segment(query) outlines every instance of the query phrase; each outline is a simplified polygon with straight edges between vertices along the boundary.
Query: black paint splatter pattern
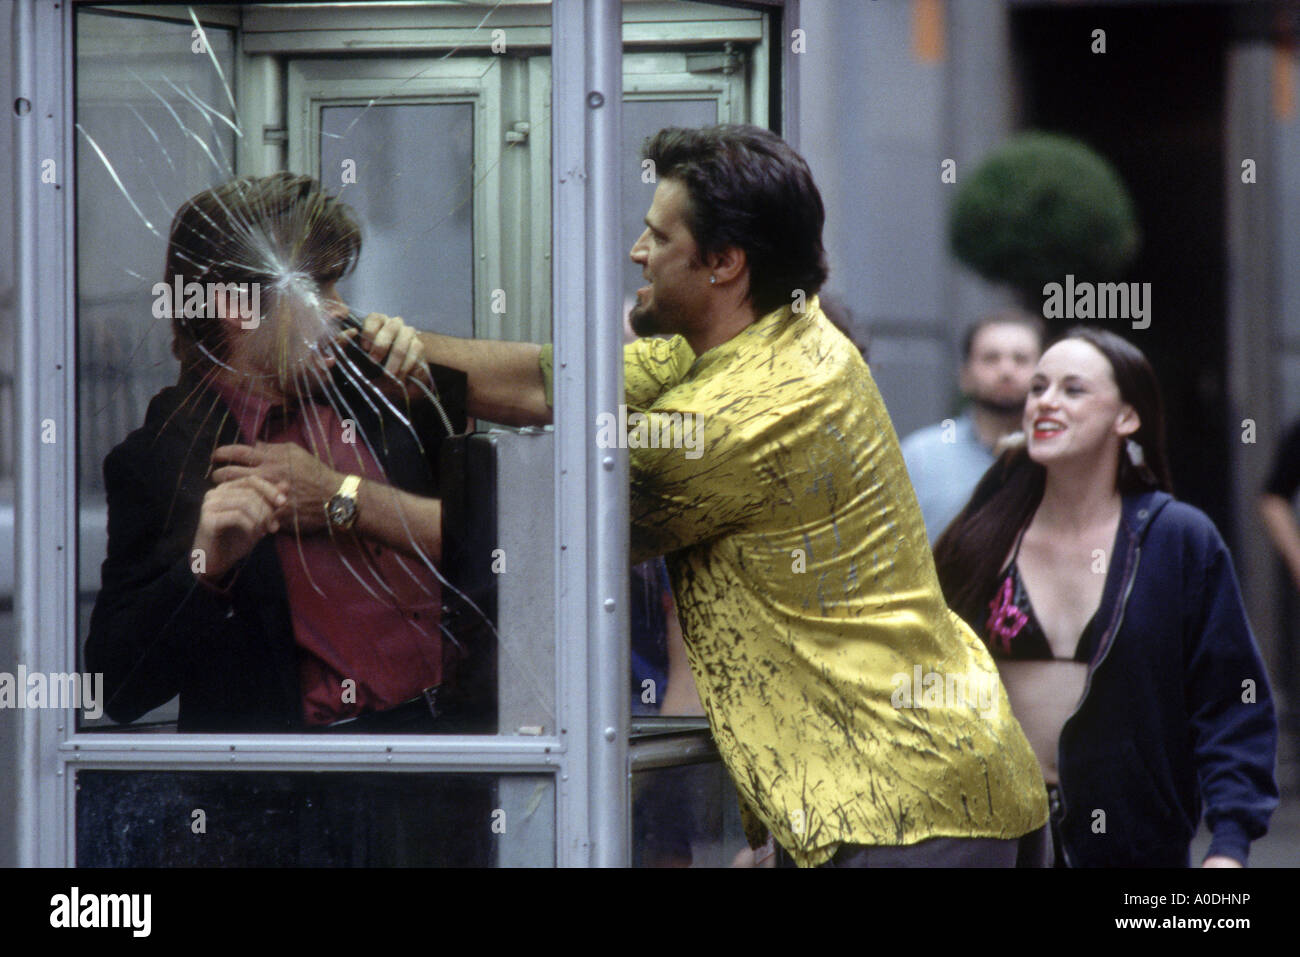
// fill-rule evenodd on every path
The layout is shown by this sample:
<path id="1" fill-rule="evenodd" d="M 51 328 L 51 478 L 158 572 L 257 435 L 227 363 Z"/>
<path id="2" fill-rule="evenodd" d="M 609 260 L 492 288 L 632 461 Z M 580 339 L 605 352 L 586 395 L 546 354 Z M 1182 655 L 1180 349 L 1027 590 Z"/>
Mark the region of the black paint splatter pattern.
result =
<path id="1" fill-rule="evenodd" d="M 1017 837 L 1046 823 L 1047 805 L 1041 774 L 984 646 L 943 602 L 921 517 L 886 410 L 867 367 L 854 347 L 826 320 L 814 298 L 803 313 L 781 308 L 697 359 L 683 339 L 637 341 L 625 350 L 626 404 L 648 418 L 628 416 L 633 561 L 666 554 L 692 669 L 720 751 L 741 795 L 753 838 L 766 826 L 801 866 L 828 861 L 840 844 L 901 845 L 935 837 Z"/>

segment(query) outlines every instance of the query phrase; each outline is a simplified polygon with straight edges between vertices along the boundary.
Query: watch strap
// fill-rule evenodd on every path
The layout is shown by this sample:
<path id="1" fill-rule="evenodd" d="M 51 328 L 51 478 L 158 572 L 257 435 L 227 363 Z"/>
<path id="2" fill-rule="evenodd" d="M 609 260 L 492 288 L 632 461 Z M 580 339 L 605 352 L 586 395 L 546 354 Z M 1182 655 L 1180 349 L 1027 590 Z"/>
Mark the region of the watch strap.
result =
<path id="1" fill-rule="evenodd" d="M 361 477 L 354 475 L 348 475 L 344 479 L 335 495 L 355 500 L 358 492 L 361 481 Z"/>

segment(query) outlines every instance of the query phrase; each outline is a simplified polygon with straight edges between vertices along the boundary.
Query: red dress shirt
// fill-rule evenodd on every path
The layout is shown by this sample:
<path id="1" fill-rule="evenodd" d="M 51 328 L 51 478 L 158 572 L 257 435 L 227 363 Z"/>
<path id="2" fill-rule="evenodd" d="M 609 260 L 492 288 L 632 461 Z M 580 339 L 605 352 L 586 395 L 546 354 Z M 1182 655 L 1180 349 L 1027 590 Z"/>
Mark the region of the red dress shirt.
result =
<path id="1" fill-rule="evenodd" d="M 325 531 L 300 536 L 289 523 L 274 537 L 283 570 L 299 658 L 304 724 L 315 727 L 368 711 L 391 708 L 442 682 L 444 645 L 440 630 L 441 589 L 438 578 L 426 563 L 355 534 Z M 360 476 L 373 494 L 382 494 L 388 486 L 381 468 L 355 425 L 348 427 L 331 406 L 322 402 L 287 403 L 249 394 L 247 390 L 221 382 L 216 388 L 234 415 L 244 441 L 294 442 L 316 455 L 333 471 Z"/>

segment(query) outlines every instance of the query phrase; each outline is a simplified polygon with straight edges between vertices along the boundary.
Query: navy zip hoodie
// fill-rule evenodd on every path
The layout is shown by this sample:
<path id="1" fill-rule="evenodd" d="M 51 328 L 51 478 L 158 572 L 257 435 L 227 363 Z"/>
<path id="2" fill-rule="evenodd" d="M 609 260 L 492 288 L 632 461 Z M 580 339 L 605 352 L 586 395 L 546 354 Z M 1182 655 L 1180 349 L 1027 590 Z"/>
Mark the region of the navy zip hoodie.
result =
<path id="1" fill-rule="evenodd" d="M 1251 842 L 1264 834 L 1278 798 L 1275 770 L 1277 724 L 1265 670 L 1246 615 L 1230 555 L 1216 528 L 1204 513 L 1159 491 L 1126 496 L 1098 616 L 1105 626 L 1091 659 L 1084 695 L 1062 729 L 1057 750 L 1061 800 L 1052 810 L 1068 866 L 1189 866 L 1190 845 L 1203 811 L 1213 836 L 1208 855 L 1227 855 L 1245 864 Z"/>

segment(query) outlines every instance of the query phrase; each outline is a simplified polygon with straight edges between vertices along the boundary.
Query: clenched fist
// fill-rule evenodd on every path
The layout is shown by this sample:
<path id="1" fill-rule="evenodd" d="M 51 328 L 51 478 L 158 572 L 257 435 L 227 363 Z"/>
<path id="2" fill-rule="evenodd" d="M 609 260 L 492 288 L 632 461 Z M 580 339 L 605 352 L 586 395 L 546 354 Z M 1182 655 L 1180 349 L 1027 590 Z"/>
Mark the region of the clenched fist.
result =
<path id="1" fill-rule="evenodd" d="M 260 441 L 254 445 L 230 445 L 218 447 L 212 454 L 213 465 L 221 465 L 211 474 L 218 487 L 252 477 L 282 489 L 284 499 L 276 515 L 277 519 L 300 534 L 308 534 L 322 530 L 326 527 L 325 504 L 338 490 L 345 476 L 329 468 L 317 457 L 293 442 L 266 443 Z"/>
<path id="2" fill-rule="evenodd" d="M 218 580 L 238 562 L 249 554 L 253 548 L 265 535 L 278 532 L 280 525 L 277 513 L 288 501 L 285 488 L 255 474 L 218 484 L 207 492 L 201 505 L 198 530 L 193 545 L 204 557 L 204 575 L 211 580 Z"/>
<path id="3" fill-rule="evenodd" d="M 432 384 L 422 343 L 416 330 L 408 325 L 399 317 L 392 317 L 377 313 L 372 313 L 365 317 L 361 331 L 349 330 L 347 334 L 355 338 L 359 335 L 359 343 L 374 361 L 382 365 L 387 373 L 402 381 L 406 380 L 408 376 L 423 381 L 426 385 Z"/>

